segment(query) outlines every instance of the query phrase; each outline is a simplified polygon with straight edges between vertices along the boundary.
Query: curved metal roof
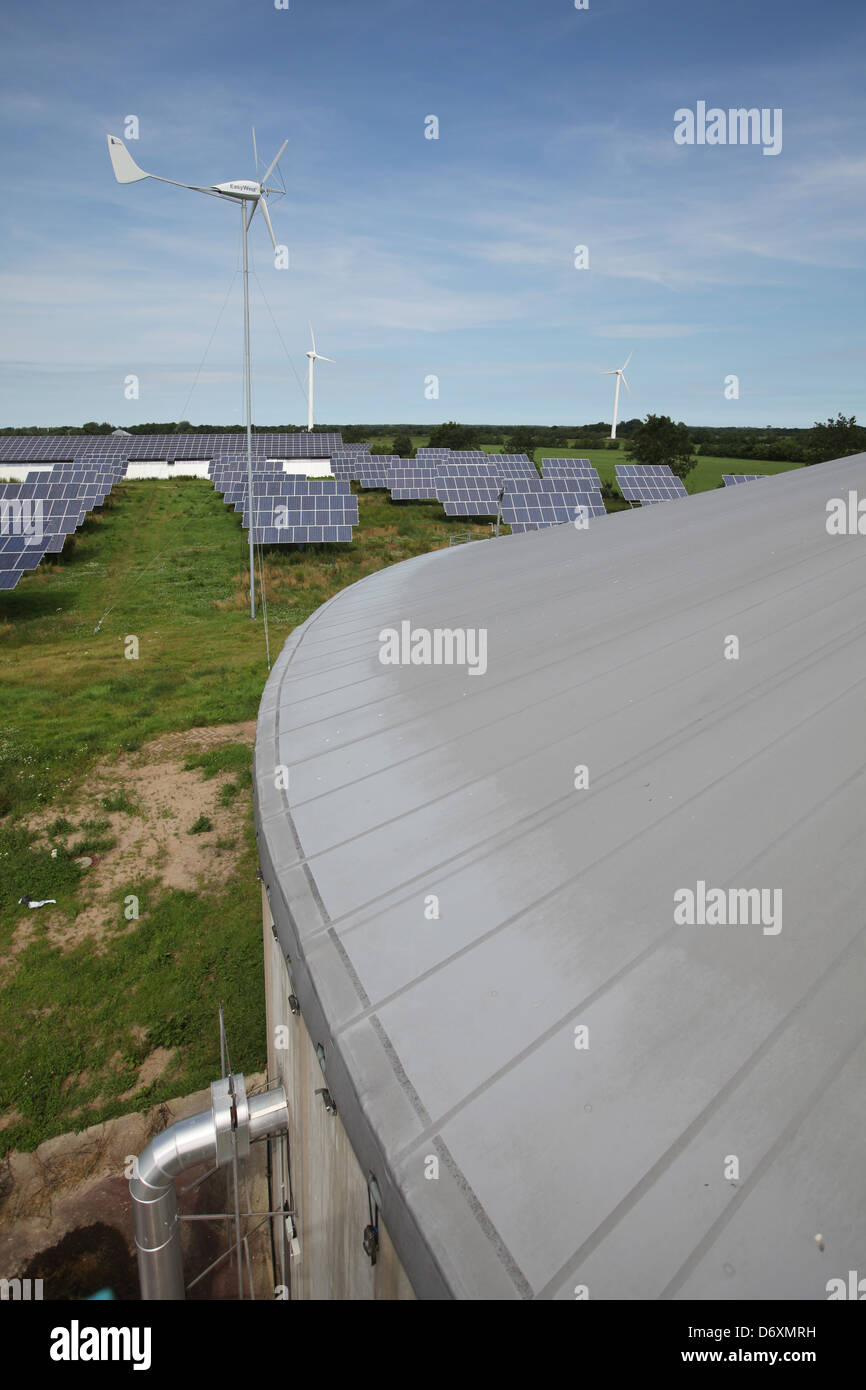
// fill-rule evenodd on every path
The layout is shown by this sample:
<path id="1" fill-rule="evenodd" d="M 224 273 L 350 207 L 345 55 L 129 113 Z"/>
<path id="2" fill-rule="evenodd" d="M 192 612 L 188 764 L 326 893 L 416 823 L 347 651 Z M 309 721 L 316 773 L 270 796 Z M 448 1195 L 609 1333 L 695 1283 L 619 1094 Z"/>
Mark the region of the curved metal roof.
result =
<path id="1" fill-rule="evenodd" d="M 828 536 L 825 503 L 866 484 L 866 455 L 767 479 L 764 489 L 727 489 L 592 522 L 436 552 L 371 575 L 324 604 L 287 642 L 263 694 L 255 752 L 256 816 L 263 875 L 302 1009 L 362 1168 L 376 1173 L 384 1219 L 419 1296 L 469 1298 L 590 1298 L 824 1299 L 826 1280 L 862 1266 L 866 1221 L 861 1151 L 866 1089 L 866 928 L 864 712 L 866 705 L 866 536 Z M 380 633 L 409 621 L 414 629 L 487 629 L 487 672 L 445 665 L 382 665 Z M 770 912 L 746 925 L 679 925 L 674 894 L 709 889 L 765 889 Z M 289 791 L 274 785 L 277 765 L 289 767 Z M 575 789 L 575 767 L 587 765 L 589 787 Z M 724 659 L 729 637 L 739 638 L 739 659 Z"/>

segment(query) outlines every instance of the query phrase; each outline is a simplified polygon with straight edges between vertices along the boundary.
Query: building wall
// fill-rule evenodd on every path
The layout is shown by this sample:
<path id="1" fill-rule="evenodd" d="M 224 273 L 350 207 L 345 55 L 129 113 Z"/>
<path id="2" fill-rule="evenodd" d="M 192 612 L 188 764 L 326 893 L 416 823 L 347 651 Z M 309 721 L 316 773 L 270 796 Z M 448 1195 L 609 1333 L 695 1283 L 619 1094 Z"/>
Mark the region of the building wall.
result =
<path id="1" fill-rule="evenodd" d="M 263 931 L 268 1039 L 268 1074 L 285 1086 L 289 1109 L 289 1152 L 300 1254 L 289 1261 L 287 1282 L 291 1298 L 326 1300 L 414 1299 L 414 1293 L 380 1217 L 378 1262 L 373 1266 L 363 1248 L 363 1233 L 370 1220 L 366 1175 L 362 1172 L 338 1114 L 329 1114 L 317 1090 L 327 1085 L 302 1015 L 292 1013 L 288 1002 L 293 990 L 285 956 L 275 935 L 267 895 L 263 887 Z M 281 1154 L 275 1146 L 274 1206 L 280 1206 L 288 1190 Z"/>

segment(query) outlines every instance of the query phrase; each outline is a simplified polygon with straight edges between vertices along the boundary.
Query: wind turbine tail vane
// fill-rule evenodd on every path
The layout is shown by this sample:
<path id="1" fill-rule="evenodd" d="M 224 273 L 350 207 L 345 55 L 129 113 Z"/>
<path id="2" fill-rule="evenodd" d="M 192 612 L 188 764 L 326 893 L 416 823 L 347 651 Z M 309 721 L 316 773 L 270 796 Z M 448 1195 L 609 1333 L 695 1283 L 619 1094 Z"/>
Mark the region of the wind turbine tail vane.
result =
<path id="1" fill-rule="evenodd" d="M 116 181 L 121 184 L 126 184 L 141 180 L 152 176 L 139 168 L 128 151 L 123 141 L 116 137 L 107 135 L 109 153 Z"/>

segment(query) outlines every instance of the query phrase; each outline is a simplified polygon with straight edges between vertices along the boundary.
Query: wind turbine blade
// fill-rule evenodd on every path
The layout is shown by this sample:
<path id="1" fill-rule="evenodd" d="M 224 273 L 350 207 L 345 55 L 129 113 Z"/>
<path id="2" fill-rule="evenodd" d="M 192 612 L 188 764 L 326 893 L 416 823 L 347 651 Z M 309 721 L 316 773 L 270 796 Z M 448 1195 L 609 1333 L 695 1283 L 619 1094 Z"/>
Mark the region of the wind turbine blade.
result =
<path id="1" fill-rule="evenodd" d="M 122 140 L 109 134 L 107 137 L 109 153 L 115 177 L 117 182 L 123 184 L 134 182 L 152 176 L 140 169 L 132 158 Z"/>
<path id="2" fill-rule="evenodd" d="M 275 253 L 277 250 L 277 245 L 267 206 L 264 197 L 260 197 L 257 201 L 257 205 L 260 206 L 267 225 Z"/>
<path id="3" fill-rule="evenodd" d="M 334 364 L 336 359 L 330 359 L 324 356 L 317 354 L 317 359 L 325 361 Z"/>
<path id="4" fill-rule="evenodd" d="M 312 348 L 314 355 L 316 355 L 316 348 L 314 335 L 311 322 L 308 321 L 308 325 L 310 329 L 311 336 Z"/>
<path id="5" fill-rule="evenodd" d="M 633 355 L 633 349 L 629 354 L 621 370 L 625 370 L 628 365 Z"/>
<path id="6" fill-rule="evenodd" d="M 280 159 L 288 144 L 288 139 L 286 139 L 275 157 L 263 175 L 261 181 L 262 185 L 266 180 Z"/>
<path id="7" fill-rule="evenodd" d="M 608 370 L 602 372 L 601 374 L 609 375 L 613 374 L 617 374 L 618 369 L 614 369 Z"/>
<path id="8" fill-rule="evenodd" d="M 252 138 L 254 161 L 254 167 L 256 179 L 258 178 L 258 161 L 255 128 L 253 125 L 252 130 Z"/>
<path id="9" fill-rule="evenodd" d="M 621 379 L 627 390 L 629 394 L 631 394 L 630 387 L 629 387 L 626 379 L 621 372 Z"/>

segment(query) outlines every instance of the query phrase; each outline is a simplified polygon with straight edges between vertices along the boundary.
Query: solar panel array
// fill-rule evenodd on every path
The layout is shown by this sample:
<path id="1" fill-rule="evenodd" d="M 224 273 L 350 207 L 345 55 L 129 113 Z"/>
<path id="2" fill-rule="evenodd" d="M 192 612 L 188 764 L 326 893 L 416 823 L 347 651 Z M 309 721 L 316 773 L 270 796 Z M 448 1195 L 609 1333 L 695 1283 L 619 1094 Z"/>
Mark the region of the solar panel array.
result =
<path id="1" fill-rule="evenodd" d="M 598 474 L 588 460 L 555 460 L 555 476 L 540 480 L 536 467 L 526 454 L 487 454 L 482 451 L 453 451 L 441 449 L 419 449 L 414 461 L 393 466 L 389 477 L 393 500 L 421 500 L 438 498 L 448 516 L 497 516 L 501 496 L 503 520 L 518 532 L 605 515 Z"/>
<path id="2" fill-rule="evenodd" d="M 540 478 L 507 484 L 502 504 L 502 517 L 515 533 L 546 528 L 554 525 L 581 522 L 585 525 L 594 517 L 602 517 L 607 513 L 600 491 L 589 478 Z"/>
<path id="3" fill-rule="evenodd" d="M 92 435 L 0 436 L 0 462 L 73 459 L 86 452 L 105 458 L 117 456 L 137 461 L 207 459 L 228 450 L 246 450 L 246 438 L 242 432 L 214 433 L 195 434 L 139 434 L 128 436 Z M 335 451 L 349 448 L 337 433 L 319 434 L 303 432 L 294 433 L 252 433 L 252 450 L 255 455 L 291 458 L 329 458 Z"/>
<path id="4" fill-rule="evenodd" d="M 637 501 L 645 505 L 689 496 L 684 484 L 667 465 L 616 464 L 616 475 L 623 497 L 628 501 Z"/>
<path id="5" fill-rule="evenodd" d="M 722 477 L 725 487 L 734 486 L 743 483 L 757 480 L 767 475 L 749 474 L 723 474 Z"/>
<path id="6" fill-rule="evenodd" d="M 46 554 L 56 554 L 61 551 L 68 536 L 82 524 L 88 512 L 101 505 L 109 491 L 125 470 L 125 460 L 100 459 L 96 464 L 89 455 L 76 462 L 58 462 L 48 471 L 41 470 L 31 471 L 23 482 L 0 484 L 0 590 L 12 590 L 24 572 L 35 569 Z"/>
<path id="7" fill-rule="evenodd" d="M 492 464 L 468 471 L 464 465 L 446 464 L 443 468 L 434 470 L 434 481 L 435 493 L 448 516 L 496 516 L 498 512 L 499 498 L 502 483 Z"/>
<path id="8" fill-rule="evenodd" d="M 526 454 L 503 454 L 491 453 L 486 456 L 488 461 L 498 466 L 500 474 L 503 478 L 514 477 L 527 477 L 531 479 L 538 477 L 538 471 L 535 465 Z"/>
<path id="9" fill-rule="evenodd" d="M 254 543 L 264 544 L 294 544 L 312 542 L 352 542 L 352 527 L 358 524 L 358 499 L 351 491 L 349 483 L 341 480 L 313 480 L 287 478 L 283 481 L 269 484 L 254 489 L 252 517 Z M 244 511 L 243 524 L 247 529 L 250 524 L 250 513 L 248 505 Z"/>
<path id="10" fill-rule="evenodd" d="M 316 542 L 352 542 L 352 528 L 359 522 L 357 498 L 352 494 L 349 481 L 335 478 L 309 479 L 304 475 L 287 472 L 277 464 L 260 459 L 253 471 L 252 539 L 255 544 L 302 544 Z M 250 530 L 250 514 L 247 461 L 236 456 L 216 461 L 212 471 L 215 490 L 222 493 L 224 502 L 242 516 L 243 529 Z"/>
<path id="11" fill-rule="evenodd" d="M 600 488 L 601 484 L 598 472 L 588 459 L 575 457 L 558 457 L 542 459 L 543 474 L 544 478 L 582 478 L 589 479 L 595 487 Z"/>
<path id="12" fill-rule="evenodd" d="M 353 467 L 350 476 L 356 480 L 362 489 L 387 489 L 390 484 L 390 471 L 392 465 L 400 463 L 399 456 L 370 455 L 365 457 L 361 455 Z"/>
<path id="13" fill-rule="evenodd" d="M 330 457 L 332 476 L 341 478 L 353 479 L 357 476 L 355 470 L 359 463 L 370 457 L 370 444 L 362 445 L 346 445 L 333 452 Z"/>
<path id="14" fill-rule="evenodd" d="M 435 468 L 429 463 L 420 465 L 412 461 L 396 460 L 390 469 L 388 486 L 390 487 L 392 500 L 437 500 L 437 477 Z"/>

